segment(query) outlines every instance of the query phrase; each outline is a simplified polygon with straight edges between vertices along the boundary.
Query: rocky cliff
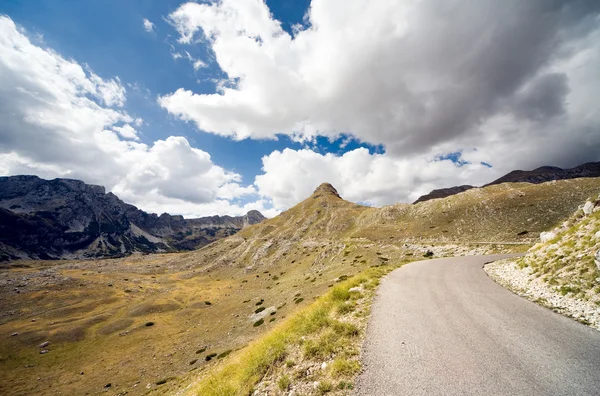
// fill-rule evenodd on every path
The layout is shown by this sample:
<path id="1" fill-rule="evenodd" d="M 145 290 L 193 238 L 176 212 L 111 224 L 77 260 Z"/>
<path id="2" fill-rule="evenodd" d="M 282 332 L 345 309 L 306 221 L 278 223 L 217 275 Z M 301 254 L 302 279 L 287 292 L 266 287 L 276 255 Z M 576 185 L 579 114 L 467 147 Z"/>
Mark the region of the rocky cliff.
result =
<path id="1" fill-rule="evenodd" d="M 259 211 L 250 211 L 243 217 L 215 216 L 193 219 L 185 219 L 179 216 L 149 214 L 120 200 L 115 194 L 105 192 L 102 186 L 89 185 L 77 180 L 65 179 L 45 180 L 35 176 L 0 177 L 0 261 L 15 258 L 37 258 L 44 259 L 110 257 L 121 256 L 136 252 L 157 252 L 195 249 L 225 236 L 232 235 L 244 227 L 265 220 Z"/>

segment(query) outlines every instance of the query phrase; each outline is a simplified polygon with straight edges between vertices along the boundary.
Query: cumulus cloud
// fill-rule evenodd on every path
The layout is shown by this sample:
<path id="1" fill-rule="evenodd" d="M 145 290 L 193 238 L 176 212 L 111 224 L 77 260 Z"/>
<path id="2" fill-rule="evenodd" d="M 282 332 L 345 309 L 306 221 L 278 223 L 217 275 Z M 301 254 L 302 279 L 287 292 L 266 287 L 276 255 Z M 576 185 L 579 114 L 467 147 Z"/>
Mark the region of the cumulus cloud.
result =
<path id="1" fill-rule="evenodd" d="M 150 33 L 154 31 L 154 24 L 150 21 L 148 19 L 144 18 L 143 21 L 143 26 L 146 31 L 146 32 Z"/>
<path id="2" fill-rule="evenodd" d="M 213 163 L 208 153 L 192 147 L 185 138 L 172 136 L 149 145 L 140 142 L 137 130 L 132 126 L 141 127 L 144 120 L 129 115 L 123 108 L 126 102 L 126 90 L 118 78 L 104 79 L 72 60 L 66 59 L 52 50 L 34 45 L 9 17 L 0 16 L 0 139 L 0 175 L 35 174 L 45 178 L 68 177 L 106 186 L 126 201 L 151 211 L 178 213 L 188 216 L 223 214 L 243 214 L 248 207 L 263 209 L 263 200 L 247 205 L 235 204 L 230 201 L 256 192 L 254 187 L 242 187 L 240 175 L 226 170 Z"/>
<path id="3" fill-rule="evenodd" d="M 500 175 L 497 171 L 479 163 L 458 164 L 449 159 L 399 159 L 383 154 L 371 154 L 364 147 L 347 152 L 340 156 L 331 153 L 321 154 L 308 149 L 275 151 L 262 159 L 264 174 L 257 176 L 255 183 L 261 194 L 272 198 L 274 207 L 281 211 L 308 197 L 321 182 L 331 182 L 345 199 L 378 206 L 400 202 L 410 202 L 422 195 L 441 185 L 449 186 L 470 183 L 482 184 Z"/>
<path id="4" fill-rule="evenodd" d="M 130 124 L 126 124 L 120 127 L 118 126 L 113 126 L 112 129 L 118 133 L 122 138 L 127 139 L 139 140 L 139 137 L 137 136 L 137 132 Z"/>
<path id="5" fill-rule="evenodd" d="M 159 99 L 159 103 L 173 115 L 196 124 L 200 130 L 236 139 L 255 138 L 274 138 L 279 134 L 287 134 L 298 140 L 309 140 L 317 136 L 335 137 L 345 133 L 365 142 L 382 145 L 393 159 L 416 158 L 418 163 L 433 159 L 432 146 L 442 153 L 477 149 L 477 157 L 506 171 L 514 168 L 550 164 L 569 166 L 582 161 L 600 159 L 600 119 L 595 102 L 599 93 L 598 80 L 600 44 L 600 3 L 592 1 L 509 0 L 500 2 L 494 0 L 441 2 L 433 0 L 411 1 L 313 0 L 305 20 L 305 27 L 295 26 L 293 36 L 284 31 L 262 0 L 222 1 L 183 4 L 168 17 L 184 44 L 208 43 L 229 84 L 221 85 L 215 94 L 195 93 L 184 87 Z"/>

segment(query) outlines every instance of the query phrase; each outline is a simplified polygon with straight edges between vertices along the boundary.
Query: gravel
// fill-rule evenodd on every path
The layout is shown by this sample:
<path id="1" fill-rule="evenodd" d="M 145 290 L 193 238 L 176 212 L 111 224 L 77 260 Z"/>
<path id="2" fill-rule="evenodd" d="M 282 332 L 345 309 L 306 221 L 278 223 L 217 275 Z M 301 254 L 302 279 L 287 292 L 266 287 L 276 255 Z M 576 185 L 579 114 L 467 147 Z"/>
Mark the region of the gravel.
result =
<path id="1" fill-rule="evenodd" d="M 594 303 L 574 298 L 569 295 L 562 295 L 541 279 L 531 275 L 529 267 L 521 269 L 517 265 L 515 259 L 507 259 L 488 264 L 484 268 L 487 273 L 493 280 L 519 295 L 532 301 L 547 307 L 558 313 L 565 315 L 588 325 L 593 328 L 600 330 L 600 307 Z"/>

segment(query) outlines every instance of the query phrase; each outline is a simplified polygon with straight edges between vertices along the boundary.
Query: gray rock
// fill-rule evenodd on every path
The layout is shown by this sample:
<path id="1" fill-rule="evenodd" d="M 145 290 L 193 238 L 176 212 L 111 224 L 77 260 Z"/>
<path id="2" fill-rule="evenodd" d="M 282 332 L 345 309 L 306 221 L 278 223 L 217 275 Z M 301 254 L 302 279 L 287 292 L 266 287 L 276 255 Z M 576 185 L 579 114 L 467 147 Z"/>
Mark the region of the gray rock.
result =
<path id="1" fill-rule="evenodd" d="M 599 272 L 600 270 L 600 250 L 597 250 L 595 256 L 595 264 Z"/>
<path id="2" fill-rule="evenodd" d="M 40 354 L 46 354 L 50 351 L 48 350 L 44 349 L 40 351 Z"/>
<path id="3" fill-rule="evenodd" d="M 585 215 L 588 215 L 592 213 L 594 208 L 594 203 L 590 201 L 588 201 L 584 204 L 583 209 L 583 211 Z"/>
<path id="4" fill-rule="evenodd" d="M 542 243 L 545 243 L 557 237 L 555 233 L 550 231 L 551 232 L 542 232 L 540 235 L 540 239 Z"/>
<path id="5" fill-rule="evenodd" d="M 46 341 L 42 343 L 39 346 L 39 348 L 43 348 L 47 347 L 50 343 L 49 341 Z"/>

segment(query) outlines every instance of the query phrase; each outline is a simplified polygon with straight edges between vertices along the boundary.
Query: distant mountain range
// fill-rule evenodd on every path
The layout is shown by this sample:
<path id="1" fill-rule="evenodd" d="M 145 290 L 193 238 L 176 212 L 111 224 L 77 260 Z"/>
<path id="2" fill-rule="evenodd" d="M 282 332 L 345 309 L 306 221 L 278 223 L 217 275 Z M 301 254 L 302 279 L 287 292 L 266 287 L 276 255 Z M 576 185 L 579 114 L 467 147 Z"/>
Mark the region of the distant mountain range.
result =
<path id="1" fill-rule="evenodd" d="M 514 183 L 519 182 L 524 182 L 536 184 L 542 183 L 554 180 L 561 180 L 588 177 L 600 177 L 600 162 L 589 162 L 570 169 L 564 169 L 557 167 L 549 166 L 545 166 L 529 171 L 516 170 L 509 173 L 494 181 L 483 186 L 483 187 L 493 185 L 510 182 Z M 442 198 L 457 194 L 476 187 L 469 185 L 463 185 L 454 187 L 433 190 L 428 194 L 422 196 L 417 199 L 414 204 L 434 199 Z"/>
<path id="2" fill-rule="evenodd" d="M 259 211 L 251 211 L 242 217 L 216 216 L 188 219 L 179 216 L 150 214 L 122 201 L 114 194 L 105 192 L 104 187 L 87 184 L 81 181 L 68 179 L 45 180 L 35 176 L 0 177 L 0 261 L 19 258 L 49 259 L 74 258 L 117 257 L 137 252 L 166 252 L 196 249 L 223 237 L 234 234 L 244 227 L 261 222 L 266 218 Z"/>

